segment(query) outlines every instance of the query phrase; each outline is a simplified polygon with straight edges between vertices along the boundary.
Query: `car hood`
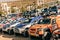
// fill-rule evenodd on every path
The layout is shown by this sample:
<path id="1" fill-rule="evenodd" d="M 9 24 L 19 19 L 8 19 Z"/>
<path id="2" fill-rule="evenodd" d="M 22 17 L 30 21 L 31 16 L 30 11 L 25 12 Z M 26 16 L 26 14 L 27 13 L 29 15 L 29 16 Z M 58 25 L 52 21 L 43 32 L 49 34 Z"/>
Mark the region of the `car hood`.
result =
<path id="1" fill-rule="evenodd" d="M 27 24 L 18 24 L 17 26 L 16 24 L 16 28 L 21 28 Z"/>
<path id="2" fill-rule="evenodd" d="M 32 24 L 29 24 L 25 25 L 23 28 L 22 26 L 23 29 L 31 27 L 31 25 L 34 25 Z"/>
<path id="3" fill-rule="evenodd" d="M 46 28 L 51 24 L 37 24 L 32 26 L 30 27 L 32 28 Z"/>
<path id="4" fill-rule="evenodd" d="M 13 27 L 21 23 L 16 23 L 12 25 L 9 27 Z"/>

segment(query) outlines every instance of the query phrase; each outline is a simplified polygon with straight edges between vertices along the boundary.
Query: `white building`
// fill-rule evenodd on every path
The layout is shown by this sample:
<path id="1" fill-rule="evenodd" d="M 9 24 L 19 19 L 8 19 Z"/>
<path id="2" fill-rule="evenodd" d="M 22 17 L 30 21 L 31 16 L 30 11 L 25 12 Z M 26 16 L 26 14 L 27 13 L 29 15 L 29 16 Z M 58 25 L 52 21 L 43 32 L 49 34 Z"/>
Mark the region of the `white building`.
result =
<path id="1" fill-rule="evenodd" d="M 8 15 L 10 12 L 10 8 L 7 3 L 1 3 L 2 10 L 6 12 Z"/>

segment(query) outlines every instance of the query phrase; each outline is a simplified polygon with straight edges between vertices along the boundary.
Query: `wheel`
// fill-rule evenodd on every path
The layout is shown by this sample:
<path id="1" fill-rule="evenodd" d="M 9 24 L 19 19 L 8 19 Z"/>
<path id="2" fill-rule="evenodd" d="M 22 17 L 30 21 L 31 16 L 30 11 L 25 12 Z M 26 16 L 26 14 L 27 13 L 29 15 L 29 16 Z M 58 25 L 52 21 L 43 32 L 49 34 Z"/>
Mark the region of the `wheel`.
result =
<path id="1" fill-rule="evenodd" d="M 49 31 L 43 39 L 45 40 L 49 39 L 47 40 L 50 40 L 51 36 L 51 33 Z M 44 33 L 44 35 L 45 35 L 45 34 Z"/>
<path id="2" fill-rule="evenodd" d="M 2 29 L 0 27 L 0 32 L 2 32 Z"/>
<path id="3" fill-rule="evenodd" d="M 8 34 L 10 35 L 14 34 L 13 28 L 12 30 L 8 30 Z"/>
<path id="4" fill-rule="evenodd" d="M 14 34 L 16 37 L 21 35 L 18 33 L 14 33 Z"/>
<path id="5" fill-rule="evenodd" d="M 46 28 L 44 31 L 43 39 L 46 40 L 48 40 L 46 39 L 50 40 L 51 36 L 52 36 L 52 32 L 51 34 L 50 29 Z"/>
<path id="6" fill-rule="evenodd" d="M 29 36 L 28 31 L 29 27 L 28 29 L 27 27 L 23 33 L 23 36 L 26 37 L 28 37 Z"/>
<path id="7" fill-rule="evenodd" d="M 6 32 L 2 31 L 3 34 L 6 34 L 4 33 Z"/>
<path id="8" fill-rule="evenodd" d="M 27 31 L 26 30 L 23 34 L 24 37 L 28 37 L 29 35 Z"/>
<path id="9" fill-rule="evenodd" d="M 57 35 L 53 34 L 52 33 L 52 37 L 51 40 L 58 40 L 58 39 Z"/>
<path id="10" fill-rule="evenodd" d="M 17 33 L 14 33 L 15 36 L 17 36 Z"/>

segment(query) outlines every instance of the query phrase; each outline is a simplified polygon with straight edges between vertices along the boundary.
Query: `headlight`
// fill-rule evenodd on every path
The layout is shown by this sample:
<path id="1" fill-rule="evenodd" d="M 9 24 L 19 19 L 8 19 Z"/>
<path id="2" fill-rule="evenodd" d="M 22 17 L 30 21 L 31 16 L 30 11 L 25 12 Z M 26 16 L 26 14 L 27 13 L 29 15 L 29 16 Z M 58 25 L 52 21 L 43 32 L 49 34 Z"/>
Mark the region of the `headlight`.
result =
<path id="1" fill-rule="evenodd" d="M 37 31 L 41 31 L 42 29 L 43 28 L 38 28 Z"/>
<path id="2" fill-rule="evenodd" d="M 42 15 L 47 15 L 45 13 Z"/>

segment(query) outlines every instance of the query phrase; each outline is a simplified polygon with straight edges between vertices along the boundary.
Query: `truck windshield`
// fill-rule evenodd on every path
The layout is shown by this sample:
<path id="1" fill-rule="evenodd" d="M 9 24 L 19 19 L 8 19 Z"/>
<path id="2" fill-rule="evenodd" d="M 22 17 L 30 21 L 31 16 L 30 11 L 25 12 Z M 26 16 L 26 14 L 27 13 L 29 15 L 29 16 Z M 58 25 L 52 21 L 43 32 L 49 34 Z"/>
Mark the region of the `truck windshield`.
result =
<path id="1" fill-rule="evenodd" d="M 38 24 L 50 24 L 51 23 L 51 19 L 43 19 L 39 20 Z"/>

